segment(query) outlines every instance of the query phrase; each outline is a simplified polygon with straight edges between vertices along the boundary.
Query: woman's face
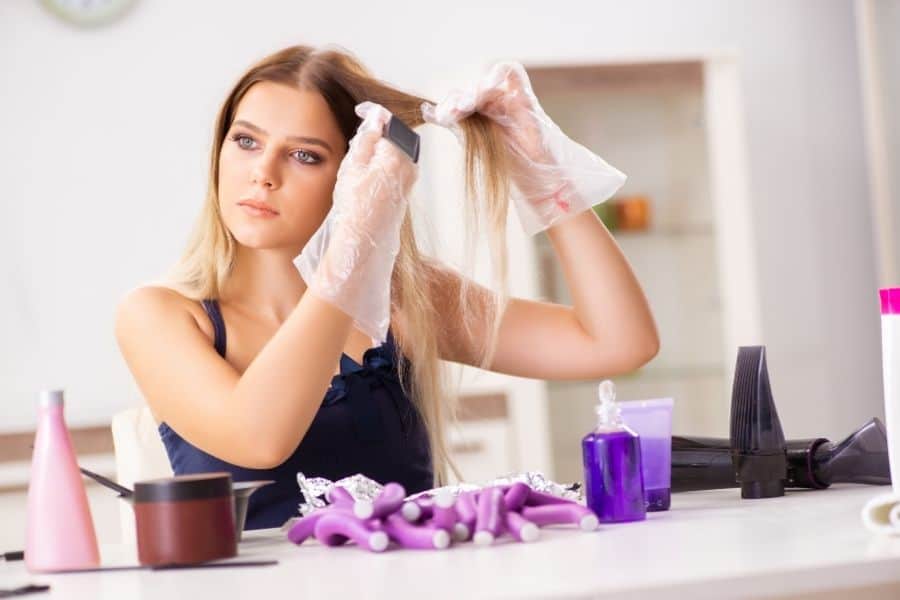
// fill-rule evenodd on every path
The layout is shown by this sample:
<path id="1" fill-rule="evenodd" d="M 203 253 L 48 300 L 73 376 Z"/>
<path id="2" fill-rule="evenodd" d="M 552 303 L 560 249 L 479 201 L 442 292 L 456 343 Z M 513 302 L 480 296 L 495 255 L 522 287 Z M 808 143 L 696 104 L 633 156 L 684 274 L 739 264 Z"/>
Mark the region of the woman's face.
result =
<path id="1" fill-rule="evenodd" d="M 322 222 L 330 208 L 338 167 L 345 153 L 346 142 L 326 102 L 318 92 L 301 90 L 277 83 L 261 82 L 253 85 L 238 104 L 232 124 L 224 140 L 219 159 L 218 201 L 225 225 L 241 245 L 258 249 L 285 249 L 297 255 Z"/>

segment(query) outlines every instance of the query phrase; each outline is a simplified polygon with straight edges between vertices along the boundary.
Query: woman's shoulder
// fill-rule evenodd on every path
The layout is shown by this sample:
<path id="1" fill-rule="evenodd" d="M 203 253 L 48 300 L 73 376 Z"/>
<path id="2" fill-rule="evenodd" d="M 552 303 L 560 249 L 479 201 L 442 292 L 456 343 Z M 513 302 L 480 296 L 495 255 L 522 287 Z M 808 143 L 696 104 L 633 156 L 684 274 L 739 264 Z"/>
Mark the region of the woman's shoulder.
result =
<path id="1" fill-rule="evenodd" d="M 129 332 L 135 330 L 134 324 L 144 324 L 181 322 L 197 326 L 211 338 L 214 334 L 213 328 L 200 302 L 186 296 L 173 288 L 158 284 L 146 284 L 133 289 L 126 293 L 118 303 L 115 318 L 116 337 L 127 336 Z"/>

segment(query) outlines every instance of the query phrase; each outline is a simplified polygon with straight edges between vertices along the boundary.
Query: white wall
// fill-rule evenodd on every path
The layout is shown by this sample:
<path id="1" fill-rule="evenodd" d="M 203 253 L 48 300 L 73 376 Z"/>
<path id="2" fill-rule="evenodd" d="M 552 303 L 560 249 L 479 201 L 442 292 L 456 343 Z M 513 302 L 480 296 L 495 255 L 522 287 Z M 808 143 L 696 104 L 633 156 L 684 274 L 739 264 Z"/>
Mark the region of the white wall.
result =
<path id="1" fill-rule="evenodd" d="M 357 53 L 379 76 L 412 91 L 438 91 L 444 75 L 473 72 L 488 59 L 507 57 L 529 62 L 587 61 L 608 56 L 683 54 L 731 48 L 741 57 L 763 305 L 762 312 L 774 388 L 786 430 L 793 435 L 838 435 L 880 411 L 881 395 L 877 306 L 866 181 L 852 4 L 841 0 L 685 1 L 463 2 L 431 6 L 420 2 L 332 3 L 142 0 L 122 22 L 96 31 L 74 30 L 43 10 L 37 0 L 0 1 L 0 106 L 6 143 L 0 144 L 4 218 L 0 224 L 0 395 L 3 408 L 0 429 L 21 429 L 33 424 L 33 397 L 38 388 L 51 383 L 68 388 L 72 422 L 101 422 L 135 397 L 129 375 L 118 357 L 111 330 L 111 313 L 122 292 L 160 273 L 178 255 L 203 195 L 208 140 L 216 107 L 241 70 L 268 51 L 296 42 L 342 44 Z"/>
<path id="2" fill-rule="evenodd" d="M 873 36 L 878 83 L 878 87 L 883 129 L 880 133 L 885 153 L 885 174 L 889 201 L 893 208 L 892 245 L 894 272 L 894 277 L 900 275 L 898 268 L 900 264 L 900 186 L 900 115 L 897 108 L 900 104 L 900 0 L 868 0 L 874 23 Z M 885 286 L 900 286 L 900 280 L 884 281 Z"/>

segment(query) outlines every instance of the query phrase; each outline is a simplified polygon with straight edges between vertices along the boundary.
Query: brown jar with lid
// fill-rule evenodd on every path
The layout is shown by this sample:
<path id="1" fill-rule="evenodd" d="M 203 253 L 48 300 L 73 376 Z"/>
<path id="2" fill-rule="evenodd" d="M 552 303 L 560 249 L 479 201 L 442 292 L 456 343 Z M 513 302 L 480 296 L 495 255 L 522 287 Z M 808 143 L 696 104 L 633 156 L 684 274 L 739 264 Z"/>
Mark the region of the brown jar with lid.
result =
<path id="1" fill-rule="evenodd" d="M 231 474 L 227 473 L 204 473 L 135 482 L 134 505 L 139 562 L 143 565 L 191 564 L 237 556 L 237 547 Z"/>

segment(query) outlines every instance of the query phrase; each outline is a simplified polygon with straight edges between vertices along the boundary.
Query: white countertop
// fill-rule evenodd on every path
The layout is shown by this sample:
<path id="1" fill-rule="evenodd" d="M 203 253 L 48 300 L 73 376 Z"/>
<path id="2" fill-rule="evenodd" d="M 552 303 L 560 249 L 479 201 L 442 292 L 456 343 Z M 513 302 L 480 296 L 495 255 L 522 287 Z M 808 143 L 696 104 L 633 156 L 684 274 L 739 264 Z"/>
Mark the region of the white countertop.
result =
<path id="1" fill-rule="evenodd" d="M 504 535 L 503 542 L 485 549 L 466 542 L 442 551 L 389 550 L 377 555 L 350 545 L 332 549 L 310 541 L 295 547 L 277 530 L 247 531 L 239 549 L 240 559 L 277 558 L 277 566 L 203 570 L 139 571 L 50 575 L 30 575 L 21 562 L 0 565 L 0 588 L 32 583 L 50 583 L 52 597 L 120 600 L 124 598 L 152 599 L 251 598 L 262 600 L 287 597 L 318 599 L 369 598 L 468 598 L 619 597 L 626 591 L 630 596 L 695 598 L 772 597 L 870 585 L 896 586 L 900 598 L 900 538 L 877 537 L 863 528 L 859 513 L 866 500 L 888 489 L 884 487 L 839 485 L 824 491 L 789 491 L 785 497 L 761 500 L 741 500 L 737 489 L 675 494 L 669 512 L 649 513 L 645 522 L 602 526 L 597 532 L 587 533 L 568 528 L 545 528 L 539 541 L 523 545 Z M 133 559 L 133 547 L 109 546 L 102 548 L 104 564 L 123 564 Z"/>

